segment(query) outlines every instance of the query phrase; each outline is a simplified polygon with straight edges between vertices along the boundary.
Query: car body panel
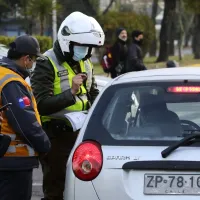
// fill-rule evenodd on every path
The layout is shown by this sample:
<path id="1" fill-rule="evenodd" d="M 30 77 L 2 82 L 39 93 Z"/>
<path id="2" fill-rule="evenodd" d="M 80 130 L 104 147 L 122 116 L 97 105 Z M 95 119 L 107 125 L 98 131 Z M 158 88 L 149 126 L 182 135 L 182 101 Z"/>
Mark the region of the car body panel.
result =
<path id="1" fill-rule="evenodd" d="M 1 44 L 0 45 L 0 59 L 1 59 L 6 56 L 7 56 L 8 49 L 5 45 Z"/>

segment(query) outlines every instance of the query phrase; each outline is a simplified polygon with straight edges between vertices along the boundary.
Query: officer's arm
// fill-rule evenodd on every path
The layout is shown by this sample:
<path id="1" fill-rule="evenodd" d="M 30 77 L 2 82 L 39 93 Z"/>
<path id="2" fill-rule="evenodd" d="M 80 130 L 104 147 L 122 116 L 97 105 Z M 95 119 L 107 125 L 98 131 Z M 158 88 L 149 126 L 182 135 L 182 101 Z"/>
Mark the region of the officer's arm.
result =
<path id="1" fill-rule="evenodd" d="M 42 115 L 49 115 L 64 109 L 65 108 L 75 104 L 75 99 L 71 92 L 71 89 L 65 91 L 60 94 L 54 96 L 54 80 L 55 76 L 53 67 L 49 60 L 45 60 L 41 58 L 39 58 L 38 57 L 36 66 L 33 73 L 31 77 L 31 85 L 33 89 L 33 92 L 35 96 L 37 102 L 38 108 L 39 113 Z"/>
<path id="2" fill-rule="evenodd" d="M 97 89 L 97 85 L 94 74 L 93 73 L 92 79 L 92 83 L 90 91 L 91 101 L 92 104 L 98 95 L 99 93 L 98 87 Z"/>
<path id="3" fill-rule="evenodd" d="M 4 105 L 8 103 L 12 103 L 12 104 L 9 109 L 5 111 L 6 116 L 8 120 L 8 122 L 16 133 L 20 135 L 23 140 L 38 152 L 41 153 L 45 153 L 49 151 L 51 146 L 48 137 L 37 120 L 35 114 L 32 103 L 30 95 L 25 87 L 19 82 L 13 81 L 4 86 L 1 96 L 2 98 L 2 104 Z"/>

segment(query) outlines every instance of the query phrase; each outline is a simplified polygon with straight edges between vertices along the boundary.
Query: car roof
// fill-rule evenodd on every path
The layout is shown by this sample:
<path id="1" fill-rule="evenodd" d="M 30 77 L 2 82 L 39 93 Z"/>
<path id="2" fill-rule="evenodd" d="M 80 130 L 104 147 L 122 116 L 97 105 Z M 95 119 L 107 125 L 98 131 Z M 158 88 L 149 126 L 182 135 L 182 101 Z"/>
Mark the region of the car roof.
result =
<path id="1" fill-rule="evenodd" d="M 98 85 L 103 86 L 104 86 L 112 80 L 113 79 L 103 76 L 101 76 L 95 75 L 95 78 Z"/>
<path id="2" fill-rule="evenodd" d="M 179 67 L 175 68 L 171 68 L 153 69 L 143 71 L 135 72 L 131 72 L 120 76 L 115 79 L 112 83 L 112 85 L 116 84 L 125 83 L 147 81 L 163 81 L 182 80 L 191 80 L 195 81 L 196 80 L 200 81 L 200 68 L 194 67 Z"/>

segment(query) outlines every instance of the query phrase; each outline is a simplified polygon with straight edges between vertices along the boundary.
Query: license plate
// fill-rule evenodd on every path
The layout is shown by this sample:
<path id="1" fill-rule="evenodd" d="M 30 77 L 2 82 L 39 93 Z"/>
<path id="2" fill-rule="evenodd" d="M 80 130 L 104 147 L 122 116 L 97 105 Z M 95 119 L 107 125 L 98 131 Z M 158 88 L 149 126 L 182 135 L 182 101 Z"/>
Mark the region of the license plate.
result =
<path id="1" fill-rule="evenodd" d="M 200 174 L 151 174 L 145 174 L 144 177 L 144 194 L 149 195 L 200 195 Z"/>

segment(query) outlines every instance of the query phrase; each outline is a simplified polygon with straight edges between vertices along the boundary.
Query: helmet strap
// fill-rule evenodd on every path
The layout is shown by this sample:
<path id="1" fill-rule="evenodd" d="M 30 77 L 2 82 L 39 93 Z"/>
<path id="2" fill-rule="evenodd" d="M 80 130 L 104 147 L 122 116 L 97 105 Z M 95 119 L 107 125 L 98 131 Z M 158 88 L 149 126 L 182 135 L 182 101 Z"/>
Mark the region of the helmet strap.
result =
<path id="1" fill-rule="evenodd" d="M 69 44 L 69 52 L 71 57 L 73 57 L 74 53 L 74 47 L 73 49 L 74 45 L 74 44 L 75 43 L 71 42 Z"/>
<path id="2" fill-rule="evenodd" d="M 88 50 L 88 52 L 84 59 L 82 60 L 84 61 L 88 59 L 92 56 L 92 52 L 91 54 L 92 50 L 92 47 L 90 46 Z"/>

